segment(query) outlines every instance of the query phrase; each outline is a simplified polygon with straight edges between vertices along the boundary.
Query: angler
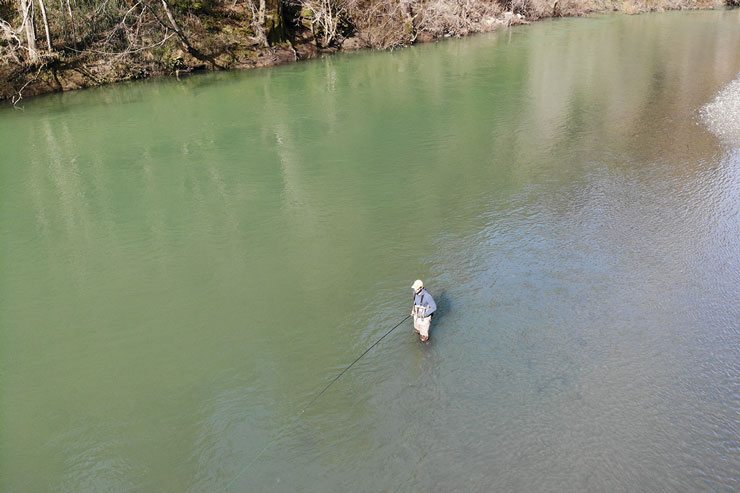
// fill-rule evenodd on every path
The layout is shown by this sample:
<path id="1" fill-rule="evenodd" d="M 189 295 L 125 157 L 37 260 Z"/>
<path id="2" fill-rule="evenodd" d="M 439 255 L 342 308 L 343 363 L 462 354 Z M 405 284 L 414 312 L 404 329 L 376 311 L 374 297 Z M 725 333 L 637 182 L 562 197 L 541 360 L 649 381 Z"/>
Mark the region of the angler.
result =
<path id="1" fill-rule="evenodd" d="M 431 319 L 433 314 L 436 310 L 437 306 L 432 296 L 425 288 L 422 280 L 416 280 L 411 287 L 414 292 L 414 305 L 411 314 L 413 316 L 414 330 L 419 334 L 421 342 L 426 342 L 429 338 L 429 332 Z"/>

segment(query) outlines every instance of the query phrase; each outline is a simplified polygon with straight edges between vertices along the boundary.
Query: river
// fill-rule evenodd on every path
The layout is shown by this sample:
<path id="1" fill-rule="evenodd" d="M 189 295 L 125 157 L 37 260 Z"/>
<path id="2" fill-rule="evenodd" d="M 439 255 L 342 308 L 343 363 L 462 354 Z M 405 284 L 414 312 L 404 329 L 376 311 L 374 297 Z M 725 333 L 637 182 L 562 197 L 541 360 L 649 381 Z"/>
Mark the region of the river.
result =
<path id="1" fill-rule="evenodd" d="M 556 20 L 396 51 L 344 54 L 271 69 L 132 83 L 31 99 L 0 110 L 0 490 L 5 491 L 665 491 L 738 491 L 740 482 L 740 144 L 718 138 L 702 121 L 702 109 L 740 74 L 740 10 Z M 381 342 L 308 408 L 307 404 L 346 366 L 410 312 L 412 281 L 422 278 L 439 305 L 428 344 L 419 343 L 408 320 Z"/>

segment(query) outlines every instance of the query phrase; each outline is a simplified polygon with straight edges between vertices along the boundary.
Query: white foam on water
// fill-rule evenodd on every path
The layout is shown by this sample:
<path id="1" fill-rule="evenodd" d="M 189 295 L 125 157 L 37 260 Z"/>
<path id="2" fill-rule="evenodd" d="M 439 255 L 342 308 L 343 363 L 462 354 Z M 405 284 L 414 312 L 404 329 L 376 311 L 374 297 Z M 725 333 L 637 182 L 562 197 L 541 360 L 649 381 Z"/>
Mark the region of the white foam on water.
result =
<path id="1" fill-rule="evenodd" d="M 716 135 L 723 141 L 731 145 L 740 147 L 740 75 L 717 94 L 714 100 L 706 105 L 701 110 L 701 117 L 705 125 Z"/>

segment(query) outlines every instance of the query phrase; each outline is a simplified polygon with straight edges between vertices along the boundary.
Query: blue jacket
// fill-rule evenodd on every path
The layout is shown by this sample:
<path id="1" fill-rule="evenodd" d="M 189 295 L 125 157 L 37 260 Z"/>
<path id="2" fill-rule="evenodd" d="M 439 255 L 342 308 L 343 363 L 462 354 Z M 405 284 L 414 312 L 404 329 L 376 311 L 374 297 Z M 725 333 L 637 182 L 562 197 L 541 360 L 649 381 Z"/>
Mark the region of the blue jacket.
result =
<path id="1" fill-rule="evenodd" d="M 422 305 L 427 307 L 425 312 L 425 316 L 430 316 L 436 311 L 437 307 L 435 301 L 431 295 L 426 289 L 427 288 L 422 288 L 422 291 L 418 294 L 414 294 L 414 305 Z"/>

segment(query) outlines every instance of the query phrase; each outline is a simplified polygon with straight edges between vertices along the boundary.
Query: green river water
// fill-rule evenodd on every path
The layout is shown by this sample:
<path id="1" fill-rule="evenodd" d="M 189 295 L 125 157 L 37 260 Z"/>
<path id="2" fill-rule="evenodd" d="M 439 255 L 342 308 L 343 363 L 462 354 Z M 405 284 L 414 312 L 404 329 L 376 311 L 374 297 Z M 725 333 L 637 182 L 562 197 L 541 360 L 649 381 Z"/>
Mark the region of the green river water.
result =
<path id="1" fill-rule="evenodd" d="M 340 55 L 272 69 L 125 84 L 22 101 L 23 110 L 0 106 L 0 491 L 673 491 L 740 490 L 740 144 L 720 140 L 702 123 L 701 108 L 740 74 L 740 10 L 560 20 L 385 53 L 371 52 Z M 412 281 L 422 278 L 439 304 L 428 345 L 420 343 L 406 320 L 310 406 L 306 406 L 341 370 L 410 312 Z"/>

